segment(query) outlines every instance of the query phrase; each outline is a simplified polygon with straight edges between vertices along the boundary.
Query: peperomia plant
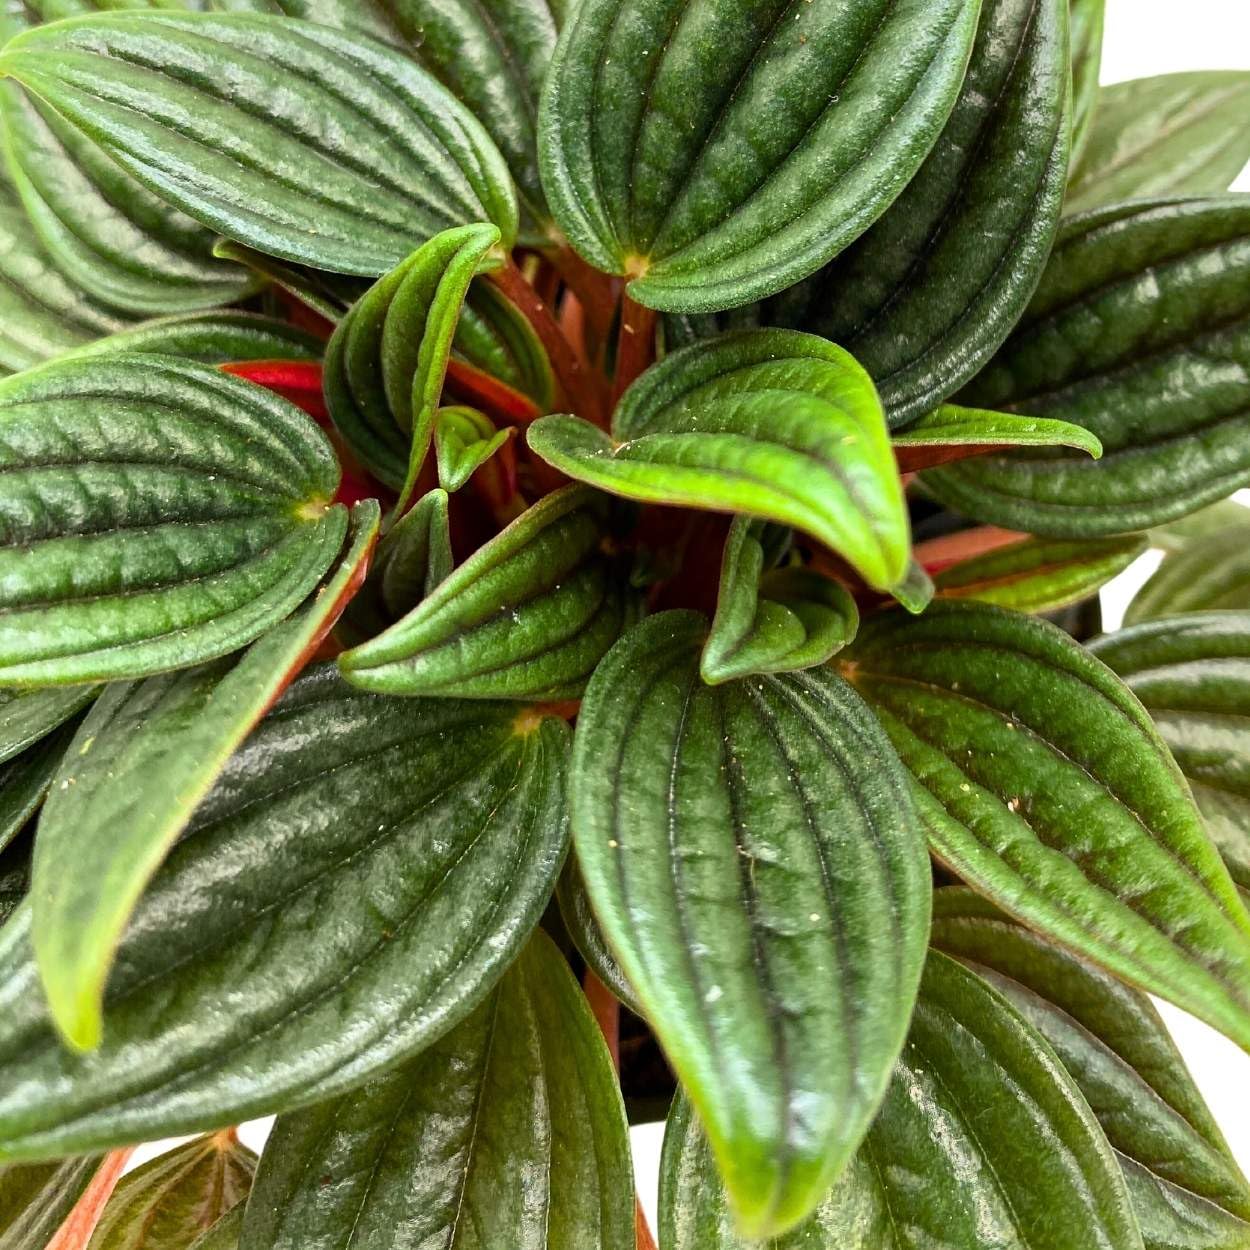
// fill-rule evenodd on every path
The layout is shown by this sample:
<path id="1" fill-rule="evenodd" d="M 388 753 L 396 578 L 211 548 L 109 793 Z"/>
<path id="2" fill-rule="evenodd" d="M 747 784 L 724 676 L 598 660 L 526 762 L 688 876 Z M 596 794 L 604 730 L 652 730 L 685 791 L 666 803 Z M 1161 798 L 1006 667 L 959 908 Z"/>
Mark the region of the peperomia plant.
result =
<path id="1" fill-rule="evenodd" d="M 660 1189 L 660 1250 L 1247 1250 L 1250 1191 L 1150 1000 L 1165 998 L 1250 1047 L 1250 511 L 1224 499 L 1250 482 L 1250 202 L 1226 191 L 1250 155 L 1250 73 L 1197 73 L 1100 88 L 1101 0 L 67 0 L 9 0 L 3 18 L 0 394 L 0 1250 L 624 1250 L 655 1245 L 635 1197 L 627 1123 L 668 1116 Z M 1100 638 L 1097 591 L 1152 545 L 1166 554 L 1120 631 Z M 118 1180 L 134 1143 L 187 1135 L 192 1139 Z M 260 1160 L 237 1139 L 239 1121 L 277 1114 Z"/>

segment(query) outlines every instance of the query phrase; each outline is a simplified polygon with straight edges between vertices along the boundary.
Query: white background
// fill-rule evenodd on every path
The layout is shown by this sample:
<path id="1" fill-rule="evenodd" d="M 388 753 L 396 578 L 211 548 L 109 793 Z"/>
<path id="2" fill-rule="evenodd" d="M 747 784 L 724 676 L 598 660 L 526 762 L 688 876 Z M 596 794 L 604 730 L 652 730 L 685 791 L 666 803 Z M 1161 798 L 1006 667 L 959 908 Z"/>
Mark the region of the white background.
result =
<path id="1" fill-rule="evenodd" d="M 1108 0 L 1102 80 L 1107 83 L 1180 70 L 1250 68 L 1250 0 Z M 1159 1005 L 1214 1113 L 1244 1169 L 1250 1173 L 1250 1057 L 1209 1028 L 1166 1004 Z M 658 1165 L 663 1125 L 648 1125 L 632 1130 L 638 1188 L 654 1230 Z M 1105 618 L 1108 629 L 1117 625 L 1130 596 L 1158 560 L 1148 556 L 1104 592 Z M 270 1121 L 258 1121 L 243 1128 L 242 1136 L 253 1148 L 260 1149 Z M 157 1143 L 137 1153 L 133 1166 L 174 1143 Z M 1250 191 L 1249 170 L 1236 185 L 1236 189 Z"/>

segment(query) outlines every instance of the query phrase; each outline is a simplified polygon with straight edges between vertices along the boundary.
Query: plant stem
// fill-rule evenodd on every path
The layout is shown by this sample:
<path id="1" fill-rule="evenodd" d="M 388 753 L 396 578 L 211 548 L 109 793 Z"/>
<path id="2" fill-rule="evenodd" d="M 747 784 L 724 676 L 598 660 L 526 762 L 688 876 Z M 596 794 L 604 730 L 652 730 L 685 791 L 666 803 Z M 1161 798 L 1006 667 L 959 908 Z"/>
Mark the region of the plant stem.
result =
<path id="1" fill-rule="evenodd" d="M 549 260 L 585 311 L 592 336 L 602 342 L 610 332 L 616 309 L 617 296 L 616 291 L 619 281 L 593 268 L 568 246 L 564 245 L 548 255 Z"/>
<path id="2" fill-rule="evenodd" d="M 614 1067 L 619 1072 L 620 1066 L 619 1024 L 620 1018 L 620 1005 L 615 997 L 591 970 L 586 970 L 583 982 L 584 992 L 607 1043 Z"/>
<path id="3" fill-rule="evenodd" d="M 121 1178 L 124 1169 L 135 1147 L 126 1147 L 110 1152 L 104 1159 L 76 1204 L 47 1245 L 45 1250 L 85 1250 L 100 1219 L 104 1208 Z"/>
<path id="4" fill-rule="evenodd" d="M 656 1243 L 650 1229 L 640 1201 L 636 1195 L 635 1206 L 635 1233 L 637 1250 L 657 1250 Z"/>
<path id="5" fill-rule="evenodd" d="M 604 418 L 598 394 L 586 368 L 562 332 L 550 309 L 524 277 L 510 256 L 501 268 L 492 271 L 489 276 L 512 303 L 523 313 L 534 329 L 547 352 L 556 376 L 569 402 L 577 414 L 601 425 Z"/>
<path id="6" fill-rule="evenodd" d="M 657 316 L 655 310 L 642 306 L 625 295 L 623 301 L 612 401 L 613 409 L 628 386 L 641 375 L 651 363 L 654 355 L 655 332 Z"/>

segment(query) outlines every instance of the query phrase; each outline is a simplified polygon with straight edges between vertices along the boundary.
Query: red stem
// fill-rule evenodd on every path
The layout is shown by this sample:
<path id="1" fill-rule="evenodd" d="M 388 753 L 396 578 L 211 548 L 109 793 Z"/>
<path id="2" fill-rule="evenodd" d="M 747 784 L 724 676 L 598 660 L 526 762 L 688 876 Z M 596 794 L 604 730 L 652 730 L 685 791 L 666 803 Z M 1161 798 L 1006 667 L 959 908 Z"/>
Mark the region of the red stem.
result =
<path id="1" fill-rule="evenodd" d="M 637 303 L 625 294 L 623 301 L 612 401 L 613 410 L 626 388 L 646 370 L 654 356 L 655 334 L 657 315 L 655 311 Z"/>
<path id="2" fill-rule="evenodd" d="M 87 1245 L 108 1201 L 117 1185 L 135 1147 L 126 1147 L 110 1152 L 104 1159 L 76 1204 L 47 1245 L 45 1250 L 83 1250 Z"/>
<path id="3" fill-rule="evenodd" d="M 650 1229 L 640 1201 L 636 1196 L 635 1211 L 635 1233 L 637 1250 L 657 1250 L 656 1243 Z"/>
<path id="4" fill-rule="evenodd" d="M 550 309 L 524 277 L 510 256 L 502 267 L 491 272 L 489 276 L 506 296 L 529 320 L 547 352 L 555 373 L 570 403 L 577 414 L 602 425 L 603 416 L 598 394 L 588 371 L 563 334 Z"/>
<path id="5" fill-rule="evenodd" d="M 549 254 L 548 258 L 585 310 L 592 335 L 602 343 L 609 335 L 616 310 L 618 281 L 588 265 L 579 255 L 566 245 Z"/>
<path id="6" fill-rule="evenodd" d="M 583 986 L 586 997 L 607 1043 L 614 1067 L 619 1074 L 620 1064 L 620 1044 L 619 1037 L 620 1003 L 592 971 L 587 970 L 584 976 Z"/>

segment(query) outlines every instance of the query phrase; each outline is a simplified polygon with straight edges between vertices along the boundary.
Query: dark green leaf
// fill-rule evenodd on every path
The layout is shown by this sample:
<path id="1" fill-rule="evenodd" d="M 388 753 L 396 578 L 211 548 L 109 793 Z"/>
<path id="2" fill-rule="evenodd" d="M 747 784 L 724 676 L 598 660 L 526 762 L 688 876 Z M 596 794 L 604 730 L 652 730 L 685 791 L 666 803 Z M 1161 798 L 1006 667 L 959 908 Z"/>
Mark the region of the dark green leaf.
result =
<path id="1" fill-rule="evenodd" d="M 1100 96 L 1100 77 L 1105 19 L 1106 0 L 1070 0 L 1070 21 L 1073 85 L 1073 104 L 1071 169 L 1075 171 L 1086 146 Z"/>
<path id="2" fill-rule="evenodd" d="M 27 896 L 29 881 L 29 838 L 22 837 L 11 843 L 0 854 L 0 926 L 6 923 Z"/>
<path id="3" fill-rule="evenodd" d="M 1250 609 L 1250 512 L 1237 506 L 1240 514 L 1232 528 L 1218 530 L 1185 543 L 1175 553 L 1167 555 L 1157 571 L 1143 586 L 1125 612 L 1124 623 L 1130 625 L 1176 613 L 1197 611 Z"/>
<path id="4" fill-rule="evenodd" d="M 460 311 L 472 277 L 500 236 L 493 227 L 475 226 L 444 231 L 424 244 L 371 287 L 339 324 L 326 350 L 325 393 L 330 415 L 351 450 L 382 482 L 402 492 L 401 505 L 412 489 L 432 439 L 437 408 Z"/>
<path id="5" fill-rule="evenodd" d="M 240 263 L 265 282 L 297 298 L 333 325 L 337 323 L 353 302 L 368 289 L 369 281 L 362 277 L 332 273 L 302 265 L 284 262 L 230 239 L 219 239 L 214 246 L 214 255 Z"/>
<path id="6" fill-rule="evenodd" d="M 913 457 L 931 464 L 938 461 L 942 448 L 959 449 L 960 456 L 967 454 L 968 449 L 992 449 L 998 447 L 1069 447 L 1083 452 L 1096 460 L 1102 456 L 1102 446 L 1098 438 L 1085 429 L 1070 422 L 944 405 L 893 435 L 892 439 L 901 469 L 907 472 L 911 467 L 909 459 Z"/>
<path id="7" fill-rule="evenodd" d="M 993 362 L 959 399 L 966 404 L 1070 421 L 1085 427 L 1104 444 L 1101 464 L 1072 455 L 1016 453 L 965 461 L 926 473 L 923 482 L 942 502 L 970 516 L 1014 529 L 1057 537 L 1097 537 L 1143 529 L 1186 514 L 1250 482 L 1250 203 L 1242 197 L 1126 205 L 1079 217 L 1065 226 L 1028 315 Z"/>
<path id="8" fill-rule="evenodd" d="M 235 1205 L 191 1243 L 189 1250 L 238 1250 L 239 1240 L 247 1202 L 243 1199 Z"/>
<path id="9" fill-rule="evenodd" d="M 319 359 L 325 344 L 313 336 L 284 321 L 250 312 L 224 310 L 153 319 L 91 341 L 67 354 L 79 357 L 128 352 L 156 353 L 211 364 L 256 360 Z"/>
<path id="10" fill-rule="evenodd" d="M 457 326 L 453 349 L 455 355 L 533 399 L 544 412 L 552 410 L 555 394 L 555 383 L 550 361 L 530 322 L 490 281 L 479 277 L 471 286 Z"/>
<path id="11" fill-rule="evenodd" d="M 1119 1157 L 1147 1250 L 1240 1250 L 1250 1243 L 1250 1191 L 1155 1008 L 1146 996 L 1014 922 L 969 890 L 950 888 L 936 892 L 932 944 L 965 962 L 1000 991 L 1049 1043 L 1086 1098 Z"/>
<path id="12" fill-rule="evenodd" d="M 21 754 L 0 765 L 0 850 L 10 844 L 22 830 L 44 799 L 63 756 L 74 734 L 75 724 L 71 723 L 59 728 Z"/>
<path id="13" fill-rule="evenodd" d="M 1250 1046 L 1250 919 L 1206 834 L 1182 776 L 1143 708 L 1114 674 L 1054 625 L 986 605 L 938 602 L 920 619 L 882 615 L 865 624 L 850 655 L 855 684 L 874 706 L 897 750 L 914 775 L 917 800 L 933 851 L 965 881 L 1021 919 L 1128 980 L 1197 1014 L 1245 1046 Z"/>
<path id="14" fill-rule="evenodd" d="M 773 330 L 729 335 L 675 352 L 629 387 L 612 416 L 612 438 L 588 423 L 566 415 L 541 418 L 528 429 L 530 448 L 571 477 L 636 500 L 741 513 L 804 529 L 846 558 L 873 586 L 888 590 L 905 576 L 910 552 L 907 515 L 880 402 L 870 379 L 848 354 L 811 334 Z"/>
<path id="15" fill-rule="evenodd" d="M 0 761 L 7 761 L 35 744 L 86 706 L 99 692 L 98 688 L 74 688 L 25 691 L 0 688 Z"/>
<path id="16" fill-rule="evenodd" d="M 715 684 L 754 674 L 800 670 L 822 665 L 854 637 L 859 617 L 854 600 L 842 586 L 821 574 L 797 567 L 767 569 L 763 532 L 765 523 L 738 517 L 731 526 L 723 555 L 716 612 L 699 662 L 702 680 Z"/>
<path id="17" fill-rule="evenodd" d="M 1024 311 L 1046 263 L 1058 223 L 1068 165 L 1066 0 L 984 0 L 969 71 L 949 122 L 920 171 L 877 224 L 817 275 L 779 296 L 765 312 L 766 319 L 821 334 L 848 349 L 875 379 L 892 425 L 903 425 L 933 408 L 970 379 L 1004 341 Z"/>
<path id="18" fill-rule="evenodd" d="M 451 493 L 466 485 L 471 476 L 505 444 L 514 431 L 510 429 L 497 430 L 489 418 L 475 409 L 462 406 L 449 406 L 437 410 L 433 433 L 440 486 Z"/>
<path id="19" fill-rule="evenodd" d="M 38 236 L 54 262 L 72 283 L 110 307 L 145 315 L 179 313 L 231 303 L 246 294 L 252 279 L 244 268 L 213 257 L 213 234 L 148 190 L 75 127 L 10 83 L 0 93 L 0 117 L 9 172 Z"/>
<path id="20" fill-rule="evenodd" d="M 603 655 L 637 614 L 637 604 L 616 558 L 609 552 L 608 500 L 576 484 L 544 498 L 450 573 L 406 616 L 380 636 L 340 656 L 340 668 L 354 685 L 389 694 L 551 700 L 577 697 Z"/>
<path id="21" fill-rule="evenodd" d="M 265 635 L 240 656 L 138 682 L 111 684 L 89 712 L 64 758 L 40 820 L 32 871 L 32 940 L 50 1013 L 68 1043 L 79 1050 L 95 1048 L 100 1039 L 105 984 L 126 925 L 144 889 L 243 740 L 318 646 L 363 575 L 379 523 L 379 506 L 372 500 L 356 505 L 348 548 L 333 575 L 317 588 L 306 608 Z"/>
<path id="22" fill-rule="evenodd" d="M 50 364 L 0 383 L 0 680 L 11 683 L 57 684 L 137 677 L 209 660 L 243 646 L 289 613 L 314 587 L 341 545 L 347 521 L 345 508 L 328 506 L 340 476 L 330 443 L 307 416 L 272 393 L 209 368 L 160 356 L 125 354 Z"/>
<path id="23" fill-rule="evenodd" d="M 1081 212 L 1138 198 L 1222 193 L 1236 180 L 1250 159 L 1250 73 L 1238 71 L 1205 71 L 1165 75 L 1119 83 L 1101 90 L 1087 148 L 1072 181 L 1065 207 L 1068 212 Z"/>
<path id="24" fill-rule="evenodd" d="M 1131 537 L 1081 541 L 1026 538 L 959 563 L 941 571 L 935 580 L 938 597 L 950 599 L 971 599 L 1030 614 L 1054 611 L 1089 598 L 1146 551 L 1148 543 L 1144 537 Z"/>
<path id="25" fill-rule="evenodd" d="M 616 997 L 638 1015 L 643 1015 L 642 1007 L 610 950 L 594 913 L 581 871 L 575 855 L 569 855 L 557 884 L 556 895 L 562 919 L 570 937 L 587 966 Z"/>
<path id="26" fill-rule="evenodd" d="M 247 1195 L 256 1167 L 256 1155 L 239 1142 L 231 1129 L 178 1146 L 123 1177 L 110 1198 L 86 1250 L 183 1250 Z"/>
<path id="27" fill-rule="evenodd" d="M 563 784 L 568 733 L 563 723 L 505 704 L 389 699 L 353 691 L 326 665 L 299 678 L 235 755 L 137 906 L 108 986 L 103 1045 L 87 1057 L 63 1049 L 42 1001 L 30 945 L 30 908 L 21 906 L 0 935 L 0 1160 L 24 1159 L 206 1129 L 334 1096 L 417 1054 L 476 1007 L 521 947 L 547 902 L 566 850 Z"/>
<path id="28" fill-rule="evenodd" d="M 352 1246 L 496 1246 L 510 1250 L 634 1250 L 634 1197 L 624 1109 L 607 1048 L 584 998 L 557 950 L 540 930 L 491 996 L 467 1019 L 406 1066 L 353 1093 L 279 1119 L 266 1150 L 240 1240 L 240 1250 L 347 1250 Z"/>
<path id="29" fill-rule="evenodd" d="M 728 0 L 649 0 L 623 8 L 617 0 L 583 0 L 571 14 L 553 58 L 542 104 L 539 151 L 547 197 L 559 225 L 584 258 L 603 271 L 631 276 L 630 294 L 643 305 L 673 311 L 715 311 L 769 295 L 809 275 L 871 226 L 921 167 L 956 102 L 976 31 L 979 0 L 817 0 L 811 3 L 774 0 L 744 6 Z"/>
<path id="30" fill-rule="evenodd" d="M 314 23 L 250 14 L 144 12 L 85 17 L 27 31 L 9 43 L 0 57 L 0 70 L 15 78 L 94 140 L 126 170 L 165 201 L 217 232 L 278 257 L 337 271 L 375 276 L 400 263 L 419 243 L 452 226 L 481 221 L 497 224 L 508 246 L 516 233 L 516 200 L 506 167 L 485 130 L 444 87 L 400 51 Z"/>
<path id="31" fill-rule="evenodd" d="M 772 1250 L 906 1250 L 941 1246 L 961 1250 L 1141 1250 L 1142 1244 L 1115 1156 L 1074 1082 L 1039 1035 L 1005 1000 L 953 960 L 937 952 L 929 956 L 908 1040 L 878 1116 L 845 1177 L 835 1185 L 807 1223 L 769 1245 Z M 702 1137 L 685 1100 L 679 1100 L 670 1116 L 662 1163 L 660 1209 L 661 1243 L 668 1250 L 749 1250 L 735 1234 Z"/>
<path id="32" fill-rule="evenodd" d="M 1190 785 L 1212 835 L 1239 886 L 1250 890 L 1250 612 L 1191 613 L 1157 620 L 1096 640 L 1090 647 L 1098 658 L 1115 670 L 1147 708 Z"/>
<path id="33" fill-rule="evenodd" d="M 698 675 L 706 622 L 694 613 L 663 613 L 636 626 L 609 654 L 590 681 L 578 718 L 572 777 L 572 820 L 579 861 L 602 929 L 708 1129 L 744 1235 L 777 1235 L 808 1214 L 853 1155 L 878 1106 L 905 1033 L 923 957 L 930 889 L 923 839 L 907 793 L 906 777 L 869 712 L 847 684 L 826 670 L 750 678 L 709 688 Z"/>
<path id="34" fill-rule="evenodd" d="M 86 1156 L 49 1163 L 0 1166 L 0 1250 L 45 1250 L 54 1235 L 88 1186 L 100 1162 L 100 1156 Z"/>

